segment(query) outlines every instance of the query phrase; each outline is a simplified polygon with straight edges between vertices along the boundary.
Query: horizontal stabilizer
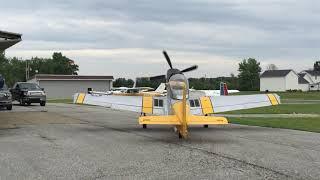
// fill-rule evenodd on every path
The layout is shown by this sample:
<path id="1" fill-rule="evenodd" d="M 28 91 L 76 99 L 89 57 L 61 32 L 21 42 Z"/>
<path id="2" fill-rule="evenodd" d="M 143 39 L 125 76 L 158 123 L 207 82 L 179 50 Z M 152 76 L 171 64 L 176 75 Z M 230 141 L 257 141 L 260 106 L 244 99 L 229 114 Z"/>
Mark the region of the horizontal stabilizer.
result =
<path id="1" fill-rule="evenodd" d="M 167 125 L 179 125 L 181 124 L 179 120 L 176 115 L 171 115 L 167 116 L 143 116 L 139 117 L 139 124 L 150 124 Z"/>
<path id="2" fill-rule="evenodd" d="M 193 115 L 189 117 L 189 121 L 186 123 L 189 125 L 200 125 L 217 124 L 228 124 L 228 122 L 226 118 L 224 117 L 207 116 L 197 116 Z"/>

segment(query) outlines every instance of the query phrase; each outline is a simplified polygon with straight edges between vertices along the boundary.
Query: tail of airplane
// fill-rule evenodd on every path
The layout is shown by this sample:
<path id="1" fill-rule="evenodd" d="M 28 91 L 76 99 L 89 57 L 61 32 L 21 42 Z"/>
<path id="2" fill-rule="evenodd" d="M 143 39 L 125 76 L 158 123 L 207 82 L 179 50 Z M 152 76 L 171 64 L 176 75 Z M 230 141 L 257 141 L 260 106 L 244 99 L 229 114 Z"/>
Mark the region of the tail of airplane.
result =
<path id="1" fill-rule="evenodd" d="M 155 91 L 155 92 L 159 93 L 163 93 L 164 92 L 166 87 L 165 84 L 166 83 L 161 83 Z"/>
<path id="2" fill-rule="evenodd" d="M 220 94 L 221 96 L 226 95 L 228 95 L 228 91 L 227 84 L 223 82 L 221 82 L 220 85 Z"/>

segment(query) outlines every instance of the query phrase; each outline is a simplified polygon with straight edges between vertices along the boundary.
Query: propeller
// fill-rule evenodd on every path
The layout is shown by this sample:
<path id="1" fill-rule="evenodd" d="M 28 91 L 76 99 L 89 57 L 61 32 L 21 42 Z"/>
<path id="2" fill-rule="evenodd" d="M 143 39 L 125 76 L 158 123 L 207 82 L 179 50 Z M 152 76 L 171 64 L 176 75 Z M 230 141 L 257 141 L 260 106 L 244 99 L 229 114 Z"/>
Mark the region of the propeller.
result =
<path id="1" fill-rule="evenodd" d="M 192 71 L 197 69 L 199 67 L 196 65 L 194 65 L 181 71 L 182 73 Z"/>
<path id="2" fill-rule="evenodd" d="M 173 68 L 170 58 L 165 50 L 164 49 L 163 53 L 166 59 L 168 64 L 170 67 L 170 69 L 176 70 L 179 72 L 183 73 L 195 70 L 199 67 L 196 65 L 194 65 L 181 71 L 177 70 L 177 69 L 173 69 Z M 166 78 L 166 75 L 157 75 L 159 76 L 155 76 L 148 78 L 151 80 L 161 80 Z"/>
<path id="3" fill-rule="evenodd" d="M 171 69 L 173 69 L 171 61 L 166 51 L 163 51 L 163 53 Z"/>

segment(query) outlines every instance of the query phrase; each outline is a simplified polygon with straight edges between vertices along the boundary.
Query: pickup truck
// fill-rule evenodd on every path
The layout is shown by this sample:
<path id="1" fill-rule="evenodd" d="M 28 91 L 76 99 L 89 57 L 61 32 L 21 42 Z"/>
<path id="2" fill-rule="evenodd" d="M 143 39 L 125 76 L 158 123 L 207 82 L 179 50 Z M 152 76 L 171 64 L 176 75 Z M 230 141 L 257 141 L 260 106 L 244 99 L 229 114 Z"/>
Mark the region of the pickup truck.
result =
<path id="1" fill-rule="evenodd" d="M 45 106 L 46 104 L 46 95 L 43 88 L 41 88 L 35 83 L 21 82 L 17 82 L 10 91 L 12 95 L 12 99 L 17 101 L 21 104 L 19 105 L 26 105 L 24 104 L 31 105 L 31 103 L 40 103 L 41 106 Z"/>

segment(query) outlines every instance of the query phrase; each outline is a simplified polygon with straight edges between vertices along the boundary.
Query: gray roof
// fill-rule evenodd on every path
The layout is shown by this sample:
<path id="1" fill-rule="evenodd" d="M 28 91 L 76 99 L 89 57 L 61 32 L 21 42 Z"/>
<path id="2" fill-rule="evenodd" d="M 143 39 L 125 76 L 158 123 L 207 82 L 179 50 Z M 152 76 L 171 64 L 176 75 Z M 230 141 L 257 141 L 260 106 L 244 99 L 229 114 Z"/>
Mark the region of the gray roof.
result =
<path id="1" fill-rule="evenodd" d="M 44 74 L 38 74 L 33 77 L 37 80 L 112 80 L 115 78 L 112 76 L 98 76 L 80 75 L 62 75 Z"/>
<path id="2" fill-rule="evenodd" d="M 309 70 L 305 70 L 305 72 L 306 72 L 313 76 L 320 76 L 320 71 Z"/>
<path id="3" fill-rule="evenodd" d="M 309 83 L 304 77 L 300 76 L 299 75 L 298 82 L 300 84 L 309 84 Z"/>
<path id="4" fill-rule="evenodd" d="M 284 77 L 293 70 L 267 70 L 263 72 L 260 77 Z"/>

